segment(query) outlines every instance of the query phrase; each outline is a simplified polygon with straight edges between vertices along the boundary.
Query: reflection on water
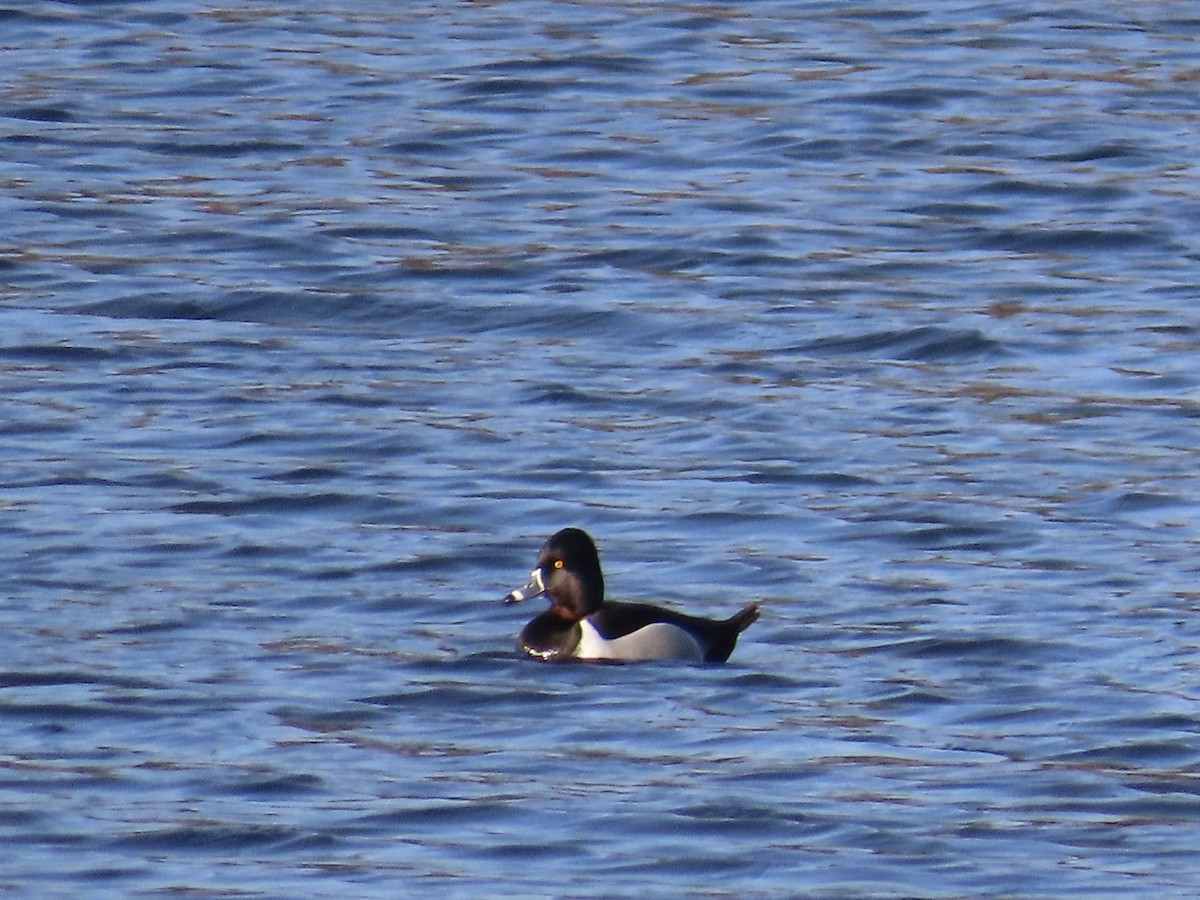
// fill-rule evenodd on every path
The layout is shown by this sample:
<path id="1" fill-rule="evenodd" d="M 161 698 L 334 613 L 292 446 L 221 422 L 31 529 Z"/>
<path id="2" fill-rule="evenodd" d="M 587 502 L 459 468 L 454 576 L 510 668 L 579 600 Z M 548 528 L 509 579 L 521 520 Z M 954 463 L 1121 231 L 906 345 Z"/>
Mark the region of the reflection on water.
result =
<path id="1" fill-rule="evenodd" d="M 57 893 L 393 894 L 606 896 L 1191 896 L 1200 885 L 1189 862 L 1197 831 L 1197 420 L 1195 15 L 1182 3 L 1092 9 L 758 3 L 743 7 L 560 3 L 199 9 L 163 0 L 147 4 L 39 4 L 0 12 L 10 76 L 0 91 L 2 486 L 0 719 L 0 838 L 10 846 L 3 883 Z M 496 602 L 554 529 L 584 525 L 600 540 L 610 593 L 712 614 L 754 599 L 766 609 L 727 667 L 536 666 L 512 651 L 523 618 Z"/>

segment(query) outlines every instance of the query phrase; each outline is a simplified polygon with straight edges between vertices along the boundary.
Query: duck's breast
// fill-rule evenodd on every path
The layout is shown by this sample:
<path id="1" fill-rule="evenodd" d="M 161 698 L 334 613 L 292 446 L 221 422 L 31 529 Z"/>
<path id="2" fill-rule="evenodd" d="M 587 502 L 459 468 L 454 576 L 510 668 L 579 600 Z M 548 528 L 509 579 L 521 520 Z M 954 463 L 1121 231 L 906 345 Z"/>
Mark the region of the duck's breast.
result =
<path id="1" fill-rule="evenodd" d="M 703 661 L 704 652 L 698 641 L 684 629 L 672 624 L 660 622 L 647 625 L 621 637 L 612 640 L 604 638 L 587 618 L 579 622 L 581 636 L 574 655 L 580 659 L 607 660 L 668 660 Z"/>

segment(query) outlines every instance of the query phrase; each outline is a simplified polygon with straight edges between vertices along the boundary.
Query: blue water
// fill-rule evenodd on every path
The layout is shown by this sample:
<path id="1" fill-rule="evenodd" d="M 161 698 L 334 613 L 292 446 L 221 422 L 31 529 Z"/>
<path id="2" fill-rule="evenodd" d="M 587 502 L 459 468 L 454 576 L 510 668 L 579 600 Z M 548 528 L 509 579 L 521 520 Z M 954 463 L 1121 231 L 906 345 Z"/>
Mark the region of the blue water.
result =
<path id="1" fill-rule="evenodd" d="M 222 3 L 28 2 L 0 9 L 0 629 L 0 893 L 37 896 L 460 897 L 1191 897 L 1200 892 L 1200 231 L 1200 16 L 1193 3 L 748 3 Z M 601 544 L 610 593 L 718 616 L 757 600 L 765 610 L 726 666 L 546 666 L 516 656 L 514 638 L 531 611 L 498 602 L 527 575 L 543 539 L 565 524 L 587 527 Z"/>

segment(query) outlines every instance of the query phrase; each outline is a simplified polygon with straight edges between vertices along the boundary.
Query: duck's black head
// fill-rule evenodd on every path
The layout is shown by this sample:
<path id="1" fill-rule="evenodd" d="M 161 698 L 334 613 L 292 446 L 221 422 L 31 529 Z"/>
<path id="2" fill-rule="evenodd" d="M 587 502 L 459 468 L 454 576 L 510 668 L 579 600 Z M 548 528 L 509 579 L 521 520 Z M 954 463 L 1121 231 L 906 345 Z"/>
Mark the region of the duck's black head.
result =
<path id="1" fill-rule="evenodd" d="M 553 535 L 542 547 L 528 585 L 512 592 L 506 597 L 506 602 L 517 602 L 546 593 L 551 601 L 551 611 L 567 619 L 576 620 L 581 619 L 599 610 L 604 601 L 604 583 L 597 549 L 591 537 L 583 530 L 576 528 L 565 528 Z"/>

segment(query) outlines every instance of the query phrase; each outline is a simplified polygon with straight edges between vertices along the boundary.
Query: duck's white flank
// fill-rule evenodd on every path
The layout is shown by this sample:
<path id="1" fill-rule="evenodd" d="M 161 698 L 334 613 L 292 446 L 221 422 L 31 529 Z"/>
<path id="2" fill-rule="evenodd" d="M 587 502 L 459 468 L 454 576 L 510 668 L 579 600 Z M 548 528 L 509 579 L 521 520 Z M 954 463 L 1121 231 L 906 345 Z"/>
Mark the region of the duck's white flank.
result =
<path id="1" fill-rule="evenodd" d="M 615 640 L 608 640 L 602 637 L 587 618 L 579 622 L 582 634 L 575 655 L 581 659 L 608 660 L 675 660 L 702 661 L 704 653 L 698 642 L 688 633 L 675 625 L 664 623 L 654 623 Z"/>

